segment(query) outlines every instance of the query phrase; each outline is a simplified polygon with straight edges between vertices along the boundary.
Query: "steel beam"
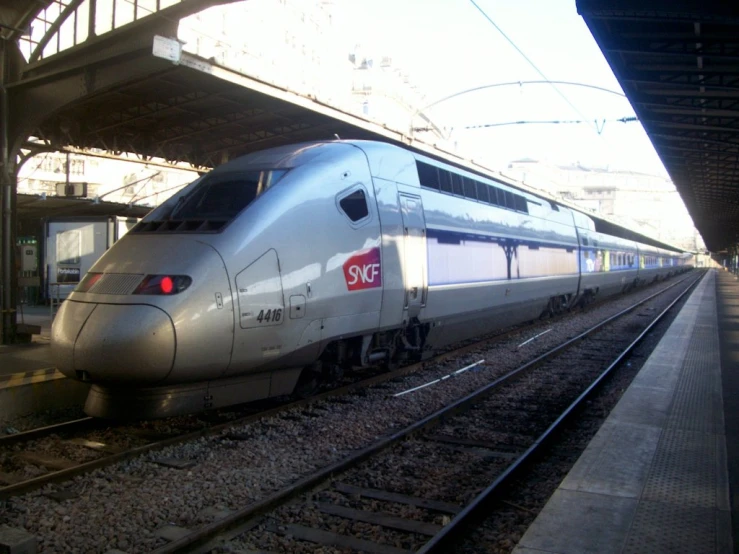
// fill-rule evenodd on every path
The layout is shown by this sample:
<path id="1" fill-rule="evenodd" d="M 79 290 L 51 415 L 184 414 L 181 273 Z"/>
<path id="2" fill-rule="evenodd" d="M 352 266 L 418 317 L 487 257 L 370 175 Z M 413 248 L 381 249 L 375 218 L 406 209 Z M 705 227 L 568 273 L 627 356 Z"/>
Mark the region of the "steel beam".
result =
<path id="1" fill-rule="evenodd" d="M 15 253 L 14 234 L 16 215 L 14 208 L 17 189 L 14 177 L 15 173 L 11 167 L 13 159 L 9 150 L 9 140 L 8 123 L 9 107 L 6 83 L 8 76 L 8 50 L 10 43 L 6 40 L 0 40 L 0 162 L 2 166 L 0 170 L 0 182 L 2 202 L 2 246 L 2 344 L 8 344 L 14 341 L 16 326 L 16 301 L 17 274 L 15 270 Z"/>

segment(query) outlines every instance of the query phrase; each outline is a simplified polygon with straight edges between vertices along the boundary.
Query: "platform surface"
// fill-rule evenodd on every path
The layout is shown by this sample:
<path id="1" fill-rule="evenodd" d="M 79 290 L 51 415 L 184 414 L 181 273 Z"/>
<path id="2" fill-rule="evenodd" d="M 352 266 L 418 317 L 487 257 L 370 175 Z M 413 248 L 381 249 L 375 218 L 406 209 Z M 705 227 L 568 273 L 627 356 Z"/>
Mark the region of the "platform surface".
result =
<path id="1" fill-rule="evenodd" d="M 14 345 L 0 345 L 0 377 L 45 370 L 53 367 L 50 349 L 50 338 L 52 317 L 48 306 L 23 306 L 18 308 L 17 317 L 18 323 L 23 323 L 40 327 L 40 334 L 34 335 L 31 343 Z"/>
<path id="2" fill-rule="evenodd" d="M 550 553 L 647 554 L 672 553 L 733 553 L 729 463 L 722 386 L 721 341 L 727 338 L 718 329 L 729 324 L 739 330 L 739 282 L 730 274 L 712 269 L 704 277 L 609 417 L 514 550 L 515 554 Z M 734 374 L 739 368 L 736 361 L 727 360 L 722 371 Z M 732 352 L 739 352 L 739 331 L 729 339 L 734 341 Z M 717 308 L 728 296 L 734 300 Z"/>

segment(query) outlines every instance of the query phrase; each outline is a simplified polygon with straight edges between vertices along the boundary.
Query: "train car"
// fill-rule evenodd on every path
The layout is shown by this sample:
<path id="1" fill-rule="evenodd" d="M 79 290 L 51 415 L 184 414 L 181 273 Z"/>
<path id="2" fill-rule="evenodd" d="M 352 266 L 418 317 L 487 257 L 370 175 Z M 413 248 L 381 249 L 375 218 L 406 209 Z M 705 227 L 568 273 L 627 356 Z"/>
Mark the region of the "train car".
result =
<path id="1" fill-rule="evenodd" d="M 52 326 L 52 350 L 57 366 L 66 376 L 93 383 L 84 410 L 92 416 L 116 418 L 158 418 L 307 390 L 319 379 L 330 379 L 351 368 L 420 358 L 448 343 L 565 309 L 592 297 L 618 293 L 636 283 L 642 270 L 647 280 L 651 267 L 638 267 L 639 244 L 597 232 L 590 217 L 477 172 L 429 158 L 397 146 L 368 141 L 327 141 L 275 148 L 236 159 L 204 175 L 150 213 L 96 263 L 64 303 Z"/>
<path id="2" fill-rule="evenodd" d="M 639 280 L 646 283 L 666 278 L 676 273 L 674 266 L 675 262 L 678 258 L 679 253 L 670 252 L 664 249 L 647 245 L 641 245 L 639 248 Z"/>
<path id="3" fill-rule="evenodd" d="M 573 217 L 579 232 L 580 246 L 581 294 L 585 295 L 585 299 L 589 301 L 597 297 L 603 297 L 627 291 L 638 283 L 638 243 L 628 239 L 612 236 L 595 230 L 595 226 L 591 218 L 582 213 L 574 212 Z"/>
<path id="4" fill-rule="evenodd" d="M 418 156 L 406 160 L 407 153 L 399 150 L 396 164 L 409 166 L 409 175 L 387 187 L 387 203 L 399 196 L 402 218 L 410 211 L 408 204 L 412 204 L 419 214 L 417 245 L 406 248 L 407 255 L 418 256 L 419 264 L 409 260 L 405 264 L 418 272 L 419 284 L 425 272 L 426 278 L 421 296 L 402 299 L 408 310 L 406 321 L 416 320 L 426 345 L 434 348 L 513 323 L 534 319 L 546 311 L 555 312 L 574 304 L 578 295 L 578 237 L 570 210 L 500 183 Z M 383 148 L 375 146 L 367 150 L 371 165 L 384 161 Z M 389 231 L 405 240 L 413 233 L 402 220 L 404 227 Z M 376 184 L 386 180 L 373 175 Z"/>

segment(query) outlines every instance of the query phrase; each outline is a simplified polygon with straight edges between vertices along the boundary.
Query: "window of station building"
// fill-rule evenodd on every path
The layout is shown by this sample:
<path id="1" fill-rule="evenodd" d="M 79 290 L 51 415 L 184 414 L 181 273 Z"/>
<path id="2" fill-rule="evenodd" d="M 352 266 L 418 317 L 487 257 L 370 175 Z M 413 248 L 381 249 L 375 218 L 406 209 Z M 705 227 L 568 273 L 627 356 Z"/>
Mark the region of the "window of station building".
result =
<path id="1" fill-rule="evenodd" d="M 56 239 L 56 260 L 58 264 L 76 265 L 80 263 L 82 247 L 82 237 L 80 229 L 71 229 L 57 232 Z"/>
<path id="2" fill-rule="evenodd" d="M 357 222 L 369 216 L 368 206 L 365 193 L 363 189 L 358 189 L 339 199 L 339 204 L 342 210 L 352 222 Z"/>
<path id="3" fill-rule="evenodd" d="M 38 163 L 37 168 L 42 171 L 49 172 L 67 174 L 67 166 L 69 169 L 69 174 L 82 175 L 85 173 L 85 159 L 71 158 L 68 160 L 64 157 L 58 157 L 48 154 Z"/>

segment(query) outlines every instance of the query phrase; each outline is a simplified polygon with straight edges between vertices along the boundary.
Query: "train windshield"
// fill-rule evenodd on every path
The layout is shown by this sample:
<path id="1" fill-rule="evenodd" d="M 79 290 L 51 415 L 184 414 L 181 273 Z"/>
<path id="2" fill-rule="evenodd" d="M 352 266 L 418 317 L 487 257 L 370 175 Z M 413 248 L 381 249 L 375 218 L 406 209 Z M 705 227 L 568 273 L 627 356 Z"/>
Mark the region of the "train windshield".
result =
<path id="1" fill-rule="evenodd" d="M 216 175 L 211 178 L 207 176 L 187 195 L 180 198 L 170 214 L 170 219 L 185 220 L 193 219 L 204 220 L 229 220 L 234 217 L 259 196 L 276 183 L 286 174 L 288 170 L 254 170 L 244 172 Z"/>

